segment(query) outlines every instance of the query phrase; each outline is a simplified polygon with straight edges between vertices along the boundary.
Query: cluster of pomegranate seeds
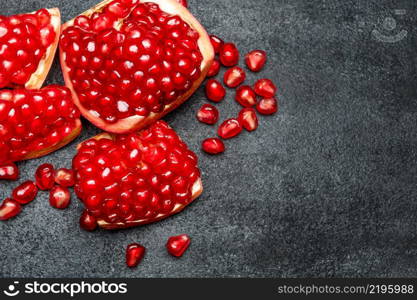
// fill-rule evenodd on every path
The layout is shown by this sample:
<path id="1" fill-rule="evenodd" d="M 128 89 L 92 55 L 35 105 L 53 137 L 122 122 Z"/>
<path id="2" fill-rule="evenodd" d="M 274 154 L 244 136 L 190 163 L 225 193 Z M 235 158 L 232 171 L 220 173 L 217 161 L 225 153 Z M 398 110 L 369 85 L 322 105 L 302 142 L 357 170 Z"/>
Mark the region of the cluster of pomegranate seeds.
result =
<path id="1" fill-rule="evenodd" d="M 55 30 L 51 23 L 51 16 L 47 9 L 42 9 L 34 13 L 11 16 L 0 16 L 0 55 L 1 59 L 0 78 L 0 88 L 18 86 L 23 86 L 37 69 L 40 62 L 45 55 L 47 50 L 53 43 L 56 37 Z"/>
<path id="2" fill-rule="evenodd" d="M 19 176 L 19 170 L 15 163 L 9 163 L 1 166 L 0 167 L 0 180 L 17 180 Z"/>
<path id="3" fill-rule="evenodd" d="M 176 100 L 186 92 L 201 75 L 201 65 L 203 58 L 198 45 L 199 33 L 192 28 L 178 16 L 168 14 L 162 11 L 157 4 L 149 2 L 143 3 L 133 0 L 116 0 L 111 2 L 100 12 L 96 12 L 90 17 L 80 16 L 75 19 L 74 25 L 63 31 L 60 44 L 65 54 L 65 61 L 69 68 L 69 75 L 81 103 L 92 114 L 110 124 L 133 115 L 147 116 L 151 113 L 161 113 L 165 107 Z M 120 18 L 124 18 L 123 24 L 117 23 Z"/>
<path id="4" fill-rule="evenodd" d="M 181 234 L 183 235 L 174 236 L 169 238 L 167 242 L 166 246 L 168 253 L 175 257 L 181 257 L 188 248 L 191 242 L 191 240 L 189 236 L 185 234 Z"/>
<path id="5" fill-rule="evenodd" d="M 71 98 L 71 93 L 67 88 L 59 86 L 51 86 L 38 90 L 29 90 L 21 89 L 0 91 L 0 164 L 24 159 L 34 152 L 40 152 L 46 148 L 56 146 L 64 139 L 72 134 L 74 129 L 78 126 L 79 111 L 74 105 Z"/>
<path id="6" fill-rule="evenodd" d="M 138 266 L 138 265 L 142 260 L 145 254 L 146 250 L 142 245 L 135 243 L 129 244 L 126 250 L 126 263 L 128 267 L 132 268 Z"/>

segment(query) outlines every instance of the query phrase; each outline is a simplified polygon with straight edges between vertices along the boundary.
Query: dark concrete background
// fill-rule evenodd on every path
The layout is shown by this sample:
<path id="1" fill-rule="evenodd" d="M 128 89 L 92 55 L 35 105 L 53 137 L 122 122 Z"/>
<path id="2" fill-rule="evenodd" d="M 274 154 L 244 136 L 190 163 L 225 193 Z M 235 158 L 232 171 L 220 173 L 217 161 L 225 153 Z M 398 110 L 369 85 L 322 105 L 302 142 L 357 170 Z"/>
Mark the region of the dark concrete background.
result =
<path id="1" fill-rule="evenodd" d="M 190 0 L 190 9 L 210 31 L 238 44 L 242 54 L 259 47 L 269 53 L 269 64 L 261 75 L 248 75 L 250 84 L 260 76 L 272 78 L 279 85 L 280 113 L 274 117 L 262 118 L 257 131 L 227 142 L 228 151 L 220 157 L 205 156 L 199 149 L 202 140 L 215 134 L 215 128 L 198 123 L 193 114 L 206 101 L 201 88 L 185 105 L 165 118 L 200 156 L 205 188 L 203 196 L 180 215 L 152 225 L 123 231 L 87 233 L 79 229 L 78 220 L 82 208 L 76 199 L 68 210 L 58 211 L 48 206 L 47 193 L 43 193 L 14 220 L 0 224 L 0 276 L 5 277 L 233 277 L 369 276 L 376 277 L 401 276 L 417 276 L 417 177 L 416 156 L 417 136 L 416 19 L 417 5 L 415 1 L 349 0 L 318 1 L 300 0 L 214 0 L 206 1 Z M 44 7 L 60 6 L 65 21 L 95 4 L 97 0 L 1 0 L 2 14 L 9 14 L 30 11 Z M 20 163 L 21 181 L 32 178 L 36 166 L 44 162 L 52 162 L 58 167 L 69 167 L 76 143 L 99 131 L 85 122 L 85 128 L 80 138 L 69 146 L 45 158 Z M 181 260 L 174 259 L 165 252 L 164 245 L 168 236 L 187 232 L 192 238 L 192 246 Z M 149 250 L 142 264 L 132 271 L 124 265 L 124 248 L 130 242 L 140 242 Z M 226 100 L 220 106 L 222 118 L 235 116 L 239 109 L 230 90 Z M 396 43 L 382 43 L 371 35 L 375 29 L 388 36 L 393 36 L 405 29 L 409 35 Z M 397 27 L 390 32 L 382 27 L 384 19 L 391 16 L 398 21 Z M 57 63 L 49 76 L 49 83 L 63 83 Z M 0 197 L 5 198 L 17 183 L 1 182 Z M 395 15 L 394 9 L 406 9 L 406 15 Z"/>

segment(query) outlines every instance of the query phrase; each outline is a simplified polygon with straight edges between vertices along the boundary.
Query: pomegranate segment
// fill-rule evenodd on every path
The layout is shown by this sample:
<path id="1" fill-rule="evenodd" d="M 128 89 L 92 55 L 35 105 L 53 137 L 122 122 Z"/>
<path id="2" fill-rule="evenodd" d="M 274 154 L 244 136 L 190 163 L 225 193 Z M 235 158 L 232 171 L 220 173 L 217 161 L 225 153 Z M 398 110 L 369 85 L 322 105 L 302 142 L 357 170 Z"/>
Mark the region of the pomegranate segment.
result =
<path id="1" fill-rule="evenodd" d="M 78 196 L 84 203 L 89 213 L 96 218 L 99 226 L 106 229 L 114 229 L 142 225 L 163 219 L 182 210 L 202 193 L 202 185 L 200 177 L 200 171 L 197 166 L 197 157 L 165 122 L 159 120 L 148 128 L 136 133 L 124 135 L 111 135 L 104 133 L 84 142 L 79 146 L 78 153 L 73 160 L 73 165 L 76 175 L 76 181 L 75 190 Z"/>
<path id="2" fill-rule="evenodd" d="M 13 163 L 9 163 L 0 167 L 0 180 L 17 180 L 19 176 L 19 171 L 17 166 Z"/>
<path id="3" fill-rule="evenodd" d="M 57 184 L 62 186 L 65 187 L 73 187 L 75 183 L 75 178 L 73 170 L 68 169 L 64 168 L 61 168 L 55 171 L 54 179 Z"/>
<path id="4" fill-rule="evenodd" d="M 0 206 L 0 221 L 4 221 L 14 217 L 20 213 L 22 209 L 20 204 L 12 199 L 8 198 L 4 200 Z"/>
<path id="5" fill-rule="evenodd" d="M 38 192 L 38 188 L 37 187 L 33 181 L 25 181 L 17 187 L 12 191 L 12 196 L 15 201 L 21 204 L 27 204 L 35 199 Z"/>
<path id="6" fill-rule="evenodd" d="M 256 95 L 252 88 L 249 86 L 240 86 L 236 91 L 235 100 L 241 105 L 244 107 L 251 107 L 255 106 L 257 102 Z"/>
<path id="7" fill-rule="evenodd" d="M 243 128 L 250 132 L 256 130 L 258 127 L 258 117 L 257 119 L 256 111 L 252 108 L 244 108 L 240 111 L 238 119 Z"/>
<path id="8" fill-rule="evenodd" d="M 182 234 L 182 235 L 170 237 L 167 242 L 166 246 L 168 253 L 177 258 L 181 257 L 188 248 L 191 242 L 191 240 L 189 236 L 185 234 Z"/>
<path id="9" fill-rule="evenodd" d="M 94 231 L 97 227 L 97 221 L 95 217 L 90 214 L 89 214 L 87 210 L 84 210 L 81 216 L 79 221 L 80 225 L 81 228 L 87 231 Z"/>
<path id="10" fill-rule="evenodd" d="M 267 58 L 267 54 L 265 51 L 261 50 L 255 50 L 248 53 L 245 57 L 245 62 L 247 66 L 250 70 L 254 72 L 258 72 L 262 70 L 266 62 Z"/>
<path id="11" fill-rule="evenodd" d="M 61 48 L 61 63 L 66 84 L 73 92 L 74 100 L 84 117 L 105 131 L 115 133 L 128 133 L 145 127 L 174 109 L 191 96 L 205 78 L 214 56 L 213 50 L 208 36 L 203 28 L 188 10 L 174 0 L 137 1 L 133 0 L 106 0 L 64 25 L 60 42 Z"/>
<path id="12" fill-rule="evenodd" d="M 216 124 L 219 118 L 219 113 L 218 109 L 214 106 L 210 104 L 204 104 L 199 110 L 197 113 L 197 119 L 201 122 L 210 125 Z"/>
<path id="13" fill-rule="evenodd" d="M 259 101 L 256 107 L 257 110 L 260 114 L 265 115 L 271 115 L 275 114 L 278 110 L 278 104 L 276 99 L 274 98 L 264 98 Z"/>
<path id="14" fill-rule="evenodd" d="M 68 189 L 68 188 L 57 185 L 51 189 L 49 197 L 49 202 L 52 207 L 59 209 L 64 209 L 68 207 L 71 201 L 71 195 Z"/>
<path id="15" fill-rule="evenodd" d="M 214 102 L 221 102 L 224 98 L 226 94 L 226 90 L 225 89 L 220 82 L 214 79 L 211 79 L 207 81 L 205 90 L 207 98 L 210 100 Z"/>
<path id="16" fill-rule="evenodd" d="M 225 139 L 229 139 L 235 137 L 241 133 L 243 129 L 241 124 L 240 123 L 237 119 L 232 118 L 225 121 L 219 126 L 218 130 L 218 134 L 221 138 Z"/>
<path id="17" fill-rule="evenodd" d="M 72 141 L 80 132 L 81 128 L 81 123 L 79 119 L 79 112 L 72 102 L 70 91 L 64 87 L 56 86 L 50 86 L 39 90 L 27 90 L 23 89 L 9 90 L 0 90 L 0 164 L 6 163 L 12 161 L 16 161 L 39 157 L 48 154 Z"/>
<path id="18" fill-rule="evenodd" d="M 207 74 L 207 77 L 212 77 L 217 76 L 220 70 L 220 63 L 219 61 L 215 59 L 212 64 Z"/>
<path id="19" fill-rule="evenodd" d="M 0 77 L 0 88 L 11 87 L 23 87 L 36 89 L 41 87 L 47 75 L 52 64 L 55 52 L 57 47 L 61 23 L 59 10 L 55 8 L 53 9 L 42 9 L 36 12 L 11 16 L 0 16 L 0 56 L 1 60 Z"/>
<path id="20" fill-rule="evenodd" d="M 35 173 L 35 178 L 37 187 L 41 190 L 50 190 L 54 185 L 54 167 L 50 164 L 41 164 L 37 169 Z"/>
<path id="21" fill-rule="evenodd" d="M 275 85 L 271 80 L 267 79 L 260 79 L 255 83 L 254 88 L 255 93 L 260 96 L 266 98 L 271 98 L 275 96 L 277 89 Z"/>
<path id="22" fill-rule="evenodd" d="M 227 70 L 224 75 L 224 81 L 225 85 L 231 88 L 234 88 L 238 86 L 244 82 L 246 78 L 246 74 L 244 70 L 241 68 L 236 66 Z"/>
<path id="23" fill-rule="evenodd" d="M 126 250 L 126 263 L 128 267 L 132 268 L 137 266 L 142 260 L 145 254 L 146 250 L 146 248 L 136 243 L 135 243 L 128 245 L 128 246 Z"/>
<path id="24" fill-rule="evenodd" d="M 227 67 L 231 67 L 236 65 L 238 64 L 240 55 L 238 50 L 235 44 L 231 43 L 226 43 L 220 47 L 219 57 L 222 64 Z"/>
<path id="25" fill-rule="evenodd" d="M 225 146 L 223 142 L 223 141 L 218 138 L 209 138 L 205 140 L 204 140 L 202 144 L 202 150 L 209 154 L 216 155 L 224 152 L 225 150 Z"/>

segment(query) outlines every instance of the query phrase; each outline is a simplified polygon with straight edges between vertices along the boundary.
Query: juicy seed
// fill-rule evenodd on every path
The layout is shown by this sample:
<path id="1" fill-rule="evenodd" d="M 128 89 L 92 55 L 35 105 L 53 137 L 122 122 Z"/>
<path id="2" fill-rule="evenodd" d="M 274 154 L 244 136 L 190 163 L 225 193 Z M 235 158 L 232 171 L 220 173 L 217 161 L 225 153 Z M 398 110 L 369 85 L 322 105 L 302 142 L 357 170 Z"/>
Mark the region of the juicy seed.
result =
<path id="1" fill-rule="evenodd" d="M 260 96 L 266 98 L 271 98 L 275 96 L 277 89 L 275 85 L 271 80 L 267 79 L 260 79 L 255 83 L 254 88 L 255 93 Z"/>
<path id="2" fill-rule="evenodd" d="M 35 173 L 35 179 L 37 187 L 41 190 L 50 190 L 54 185 L 54 167 L 50 164 L 41 164 L 37 169 Z"/>
<path id="3" fill-rule="evenodd" d="M 38 192 L 38 188 L 37 187 L 33 181 L 25 181 L 17 187 L 12 191 L 12 196 L 14 200 L 23 205 L 28 203 L 34 200 L 35 199 Z"/>
<path id="4" fill-rule="evenodd" d="M 177 258 L 181 257 L 188 248 L 191 242 L 191 240 L 189 236 L 185 234 L 181 234 L 183 235 L 174 236 L 169 238 L 167 242 L 166 246 L 168 253 Z"/>
<path id="5" fill-rule="evenodd" d="M 75 183 L 75 180 L 74 171 L 69 169 L 63 168 L 61 168 L 57 170 L 56 169 L 54 179 L 56 184 L 60 185 L 64 187 L 73 187 Z"/>
<path id="6" fill-rule="evenodd" d="M 225 150 L 225 146 L 223 142 L 223 141 L 218 138 L 208 138 L 202 142 L 202 150 L 209 154 L 216 155 L 224 152 Z"/>
<path id="7" fill-rule="evenodd" d="M 234 67 L 227 70 L 224 75 L 224 81 L 225 85 L 231 88 L 234 88 L 238 86 L 244 82 L 246 78 L 246 74 L 244 70 L 242 68 L 238 67 Z"/>
<path id="8" fill-rule="evenodd" d="M 236 65 L 238 64 L 240 55 L 238 50 L 235 44 L 231 43 L 225 43 L 221 48 L 219 53 L 219 57 L 222 64 L 227 67 L 231 67 Z"/>
<path id="9" fill-rule="evenodd" d="M 205 90 L 207 98 L 210 100 L 214 102 L 221 102 L 224 98 L 226 94 L 226 90 L 225 89 L 220 82 L 214 79 L 211 79 L 207 81 Z"/>
<path id="10" fill-rule="evenodd" d="M 51 189 L 49 197 L 49 201 L 51 206 L 58 209 L 64 209 L 68 207 L 71 201 L 71 195 L 68 189 L 68 188 L 56 185 Z"/>
<path id="11" fill-rule="evenodd" d="M 241 133 L 243 129 L 241 124 L 240 123 L 237 119 L 232 118 L 227 120 L 226 120 L 219 126 L 218 130 L 218 134 L 221 138 L 225 139 L 229 139 L 235 137 Z"/>
<path id="12" fill-rule="evenodd" d="M 10 163 L 0 167 L 0 180 L 17 180 L 19 176 L 19 170 L 15 163 Z"/>
<path id="13" fill-rule="evenodd" d="M 214 59 L 212 64 L 207 74 L 207 77 L 212 77 L 217 76 L 220 70 L 220 62 L 216 59 Z"/>
<path id="14" fill-rule="evenodd" d="M 256 111 L 252 108 L 244 108 L 240 111 L 238 119 L 243 128 L 250 132 L 256 130 L 258 127 L 258 119 L 256 113 Z"/>
<path id="15" fill-rule="evenodd" d="M 79 221 L 80 225 L 81 228 L 87 231 L 94 231 L 97 227 L 97 221 L 95 217 L 93 215 L 89 214 L 87 210 L 84 210 L 81 216 Z"/>
<path id="16" fill-rule="evenodd" d="M 257 102 L 256 95 L 252 88 L 249 86 L 240 86 L 236 91 L 235 99 L 238 103 L 244 107 L 251 107 L 255 106 Z"/>
<path id="17" fill-rule="evenodd" d="M 22 209 L 20 204 L 12 199 L 8 198 L 4 200 L 0 206 L 0 221 L 4 221 L 14 217 L 20 213 Z"/>
<path id="18" fill-rule="evenodd" d="M 214 49 L 215 54 L 217 54 L 220 52 L 222 45 L 223 47 L 224 41 L 218 37 L 214 35 L 210 35 L 210 41 Z"/>
<path id="19" fill-rule="evenodd" d="M 260 114 L 265 115 L 271 115 L 275 114 L 278 110 L 278 104 L 276 99 L 274 98 L 264 98 L 259 101 L 256 107 L 257 110 Z"/>
<path id="20" fill-rule="evenodd" d="M 197 115 L 197 119 L 201 122 L 210 125 L 216 124 L 219 118 L 219 113 L 218 109 L 214 106 L 210 104 L 205 104 L 198 110 Z"/>
<path id="21" fill-rule="evenodd" d="M 267 54 L 265 51 L 261 50 L 256 50 L 249 52 L 245 57 L 245 62 L 247 66 L 250 70 L 254 72 L 258 72 L 262 70 L 267 60 Z"/>
<path id="22" fill-rule="evenodd" d="M 128 245 L 128 246 L 126 250 L 126 263 L 128 267 L 132 268 L 138 266 L 138 265 L 142 260 L 145 254 L 146 250 L 146 248 L 136 243 L 135 243 Z"/>
<path id="23" fill-rule="evenodd" d="M 188 8 L 188 5 L 187 0 L 176 0 L 176 1 L 185 7 Z"/>

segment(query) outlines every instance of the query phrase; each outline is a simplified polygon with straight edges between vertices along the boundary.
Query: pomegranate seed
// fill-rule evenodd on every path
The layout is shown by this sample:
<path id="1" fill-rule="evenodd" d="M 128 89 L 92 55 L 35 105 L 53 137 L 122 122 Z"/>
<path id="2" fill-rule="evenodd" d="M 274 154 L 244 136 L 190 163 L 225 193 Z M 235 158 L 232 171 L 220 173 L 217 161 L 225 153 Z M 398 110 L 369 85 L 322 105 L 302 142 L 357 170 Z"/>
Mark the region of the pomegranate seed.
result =
<path id="1" fill-rule="evenodd" d="M 215 54 L 217 54 L 221 51 L 220 50 L 224 43 L 223 40 L 218 37 L 214 35 L 210 35 L 210 40 L 212 45 L 214 49 Z"/>
<path id="2" fill-rule="evenodd" d="M 36 197 L 38 191 L 37 187 L 33 181 L 25 181 L 17 187 L 12 191 L 12 196 L 14 200 L 21 204 L 26 204 L 34 200 Z"/>
<path id="3" fill-rule="evenodd" d="M 231 67 L 237 65 L 239 61 L 239 57 L 240 55 L 238 50 L 234 43 L 225 43 L 221 48 L 220 50 L 219 57 L 222 64 L 227 67 Z"/>
<path id="4" fill-rule="evenodd" d="M 266 98 L 271 98 L 275 96 L 277 89 L 273 82 L 271 80 L 267 79 L 260 79 L 255 83 L 254 88 L 255 93 L 260 96 Z"/>
<path id="5" fill-rule="evenodd" d="M 146 251 L 146 248 L 141 245 L 136 243 L 129 244 L 126 250 L 126 262 L 127 266 L 131 268 L 135 267 L 140 263 L 144 256 Z"/>
<path id="6" fill-rule="evenodd" d="M 235 137 L 241 133 L 243 129 L 240 123 L 237 119 L 232 118 L 227 120 L 226 120 L 219 126 L 218 130 L 218 134 L 221 138 L 225 139 L 229 139 Z"/>
<path id="7" fill-rule="evenodd" d="M 207 138 L 209 139 L 205 139 L 202 143 L 202 150 L 209 154 L 216 155 L 224 152 L 225 150 L 225 146 L 223 142 L 223 141 L 218 138 Z"/>
<path id="8" fill-rule="evenodd" d="M 81 228 L 87 231 L 94 231 L 97 227 L 97 221 L 95 217 L 93 215 L 89 214 L 87 210 L 84 210 L 81 216 L 79 221 L 80 225 Z"/>
<path id="9" fill-rule="evenodd" d="M 187 0 L 176 0 L 177 2 L 187 8 L 188 8 L 188 5 Z"/>
<path id="10" fill-rule="evenodd" d="M 57 184 L 62 186 L 65 187 L 73 187 L 75 183 L 74 171 L 69 169 L 63 168 L 61 168 L 55 171 L 55 177 L 54 179 Z"/>
<path id="11" fill-rule="evenodd" d="M 236 66 L 229 69 L 225 72 L 224 77 L 224 81 L 225 85 L 231 88 L 234 88 L 238 86 L 244 82 L 246 78 L 246 74 L 244 70 L 241 68 Z"/>
<path id="12" fill-rule="evenodd" d="M 265 115 L 270 115 L 275 114 L 278 110 L 278 104 L 276 99 L 274 98 L 265 98 L 260 101 L 259 101 L 256 107 L 257 110 L 260 114 Z"/>
<path id="13" fill-rule="evenodd" d="M 68 207 L 70 203 L 71 197 L 70 193 L 68 189 L 68 188 L 56 185 L 51 189 L 49 197 L 49 201 L 51 206 L 58 209 L 64 209 Z"/>
<path id="14" fill-rule="evenodd" d="M 197 118 L 200 122 L 211 125 L 215 124 L 218 120 L 219 116 L 219 113 L 217 108 L 210 104 L 204 104 L 199 110 L 197 113 Z"/>
<path id="15" fill-rule="evenodd" d="M 235 100 L 241 105 L 244 107 L 253 107 L 257 102 L 256 95 L 252 88 L 249 86 L 240 86 L 236 91 Z"/>
<path id="16" fill-rule="evenodd" d="M 254 72 L 258 72 L 261 71 L 265 64 L 267 59 L 267 54 L 265 51 L 261 50 L 255 50 L 250 52 L 246 55 L 245 60 L 247 66 L 250 70 Z"/>
<path id="17" fill-rule="evenodd" d="M 217 76 L 220 70 L 220 63 L 219 61 L 215 59 L 212 64 L 207 74 L 207 77 L 212 77 Z"/>
<path id="18" fill-rule="evenodd" d="M 54 167 L 50 164 L 41 164 L 37 169 L 35 173 L 35 176 L 36 184 L 40 190 L 50 190 L 54 185 Z"/>
<path id="19" fill-rule="evenodd" d="M 208 99 L 214 102 L 221 102 L 224 98 L 226 94 L 226 90 L 225 89 L 221 84 L 220 82 L 214 79 L 211 79 L 207 81 L 206 88 L 206 95 Z"/>
<path id="20" fill-rule="evenodd" d="M 17 166 L 13 163 L 9 163 L 9 164 L 1 166 L 0 169 L 0 181 L 1 179 L 6 180 L 17 180 L 19 176 L 19 171 Z"/>
<path id="21" fill-rule="evenodd" d="M 168 253 L 175 257 L 181 257 L 188 248 L 191 242 L 190 237 L 185 234 L 181 234 L 183 235 L 174 236 L 169 238 L 167 242 L 166 246 Z"/>
<path id="22" fill-rule="evenodd" d="M 17 202 L 12 199 L 8 198 L 4 200 L 0 206 L 0 220 L 2 221 L 7 220 L 14 217 L 20 213 L 21 211 L 21 205 Z"/>
<path id="23" fill-rule="evenodd" d="M 244 108 L 240 111 L 238 119 L 240 123 L 246 130 L 250 132 L 256 130 L 258 127 L 258 119 L 256 113 L 256 111 L 252 108 Z"/>

